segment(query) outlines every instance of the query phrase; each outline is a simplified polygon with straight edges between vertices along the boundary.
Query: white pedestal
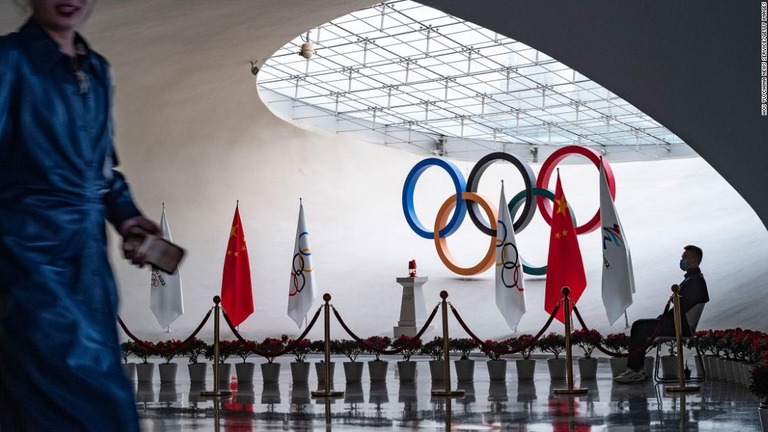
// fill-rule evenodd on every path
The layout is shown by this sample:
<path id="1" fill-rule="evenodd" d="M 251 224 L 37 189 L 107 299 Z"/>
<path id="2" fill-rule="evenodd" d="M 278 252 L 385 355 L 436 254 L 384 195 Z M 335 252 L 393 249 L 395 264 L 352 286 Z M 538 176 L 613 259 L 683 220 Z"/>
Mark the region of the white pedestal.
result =
<path id="1" fill-rule="evenodd" d="M 397 338 L 402 335 L 415 336 L 424 324 L 426 320 L 426 316 L 425 305 L 423 296 L 422 287 L 427 281 L 428 277 L 402 277 L 395 280 L 403 287 L 401 305 L 400 318 L 398 322 L 398 326 L 394 326 L 394 337 Z M 432 330 L 432 326 L 430 326 L 428 331 Z"/>

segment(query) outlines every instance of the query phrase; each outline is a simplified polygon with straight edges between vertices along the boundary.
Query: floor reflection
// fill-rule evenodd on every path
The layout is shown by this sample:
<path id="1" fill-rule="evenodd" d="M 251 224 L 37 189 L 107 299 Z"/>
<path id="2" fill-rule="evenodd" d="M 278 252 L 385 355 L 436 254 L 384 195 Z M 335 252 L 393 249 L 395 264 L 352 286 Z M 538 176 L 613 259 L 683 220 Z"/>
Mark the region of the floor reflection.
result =
<path id="1" fill-rule="evenodd" d="M 392 367 L 385 382 L 372 382 L 364 375 L 361 383 L 336 382 L 336 387 L 343 390 L 343 396 L 336 398 L 312 398 L 312 390 L 324 391 L 326 386 L 311 375 L 309 382 L 292 382 L 289 367 L 282 367 L 279 383 L 263 383 L 258 375 L 252 383 L 238 383 L 234 377 L 221 388 L 232 390 L 232 395 L 215 399 L 199 395 L 211 382 L 193 384 L 180 378 L 176 383 L 136 382 L 137 406 L 143 431 L 222 430 L 226 431 L 277 430 L 326 430 L 353 431 L 372 429 L 401 431 L 420 430 L 471 430 L 552 431 L 694 431 L 725 430 L 748 431 L 759 430 L 758 402 L 743 385 L 718 381 L 701 382 L 701 392 L 694 394 L 666 394 L 663 386 L 650 382 L 639 385 L 613 384 L 608 365 L 601 363 L 596 380 L 578 382 L 578 386 L 587 389 L 587 394 L 571 397 L 555 395 L 554 390 L 566 387 L 563 381 L 551 382 L 546 368 L 541 368 L 532 381 L 517 382 L 515 372 L 508 374 L 506 381 L 490 381 L 484 368 L 478 368 L 473 382 L 449 382 L 448 389 L 465 391 L 463 395 L 451 398 L 431 395 L 433 390 L 446 390 L 446 383 L 431 380 L 427 361 L 417 361 L 418 375 L 416 381 L 400 382 Z"/>

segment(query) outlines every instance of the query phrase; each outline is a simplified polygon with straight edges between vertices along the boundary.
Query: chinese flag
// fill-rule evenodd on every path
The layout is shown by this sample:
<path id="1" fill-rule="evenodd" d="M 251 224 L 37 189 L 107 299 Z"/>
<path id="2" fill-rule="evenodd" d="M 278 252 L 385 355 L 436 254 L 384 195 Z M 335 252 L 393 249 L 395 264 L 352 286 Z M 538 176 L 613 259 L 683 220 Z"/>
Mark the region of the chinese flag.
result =
<path id="1" fill-rule="evenodd" d="M 231 229 L 224 263 L 221 296 L 221 304 L 228 316 L 233 326 L 237 326 L 245 320 L 254 310 L 253 303 L 249 261 L 245 237 L 240 218 L 238 207 L 236 207 Z"/>
<path id="2" fill-rule="evenodd" d="M 555 307 L 562 298 L 562 288 L 566 286 L 570 288 L 569 298 L 575 304 L 586 287 L 586 278 L 581 254 L 576 234 L 568 204 L 564 196 L 558 172 L 555 196 L 555 200 L 551 224 L 551 232 L 547 265 L 547 271 L 544 306 L 546 311 L 551 314 Z M 561 307 L 557 315 L 557 319 L 564 323 L 564 308 Z"/>

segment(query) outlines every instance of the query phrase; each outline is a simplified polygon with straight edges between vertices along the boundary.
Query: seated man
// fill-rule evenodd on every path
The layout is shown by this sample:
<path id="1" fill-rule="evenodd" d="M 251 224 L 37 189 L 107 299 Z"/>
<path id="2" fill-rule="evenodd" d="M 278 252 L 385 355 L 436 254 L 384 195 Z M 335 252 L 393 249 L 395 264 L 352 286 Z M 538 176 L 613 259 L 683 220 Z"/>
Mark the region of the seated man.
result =
<path id="1" fill-rule="evenodd" d="M 655 319 L 641 319 L 634 322 L 631 328 L 629 354 L 626 371 L 613 379 L 619 383 L 639 383 L 644 381 L 649 377 L 643 370 L 645 351 L 649 338 L 654 338 L 658 336 L 675 336 L 674 319 L 674 310 L 667 306 L 662 315 Z M 706 283 L 699 267 L 704 253 L 698 246 L 688 245 L 684 249 L 680 262 L 680 269 L 686 272 L 683 280 L 680 284 L 680 304 L 683 336 L 691 336 L 691 330 L 686 317 L 687 312 L 697 304 L 709 302 L 709 298 Z"/>

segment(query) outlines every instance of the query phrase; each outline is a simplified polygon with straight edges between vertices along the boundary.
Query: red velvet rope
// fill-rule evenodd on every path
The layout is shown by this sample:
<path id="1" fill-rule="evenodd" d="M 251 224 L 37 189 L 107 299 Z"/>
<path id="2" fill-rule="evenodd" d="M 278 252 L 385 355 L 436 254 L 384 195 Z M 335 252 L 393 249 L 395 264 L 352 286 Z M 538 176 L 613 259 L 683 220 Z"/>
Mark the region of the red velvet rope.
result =
<path id="1" fill-rule="evenodd" d="M 286 347 L 279 351 L 272 352 L 262 351 L 256 348 L 250 350 L 255 354 L 264 357 L 271 358 L 278 357 L 290 352 L 303 340 L 316 323 L 322 309 L 322 306 L 321 306 L 310 321 L 302 334 L 296 338 L 293 342 L 289 343 Z M 232 324 L 224 309 L 222 307 L 222 313 L 225 320 L 233 334 L 242 342 L 246 342 L 246 339 L 243 338 Z"/>
<path id="2" fill-rule="evenodd" d="M 517 348 L 505 350 L 500 350 L 488 345 L 471 331 L 452 304 L 450 305 L 452 312 L 460 325 L 471 338 L 486 349 L 498 354 L 499 355 L 503 355 L 517 353 L 525 350 L 529 348 L 538 341 L 551 324 L 555 317 L 562 303 L 562 299 L 555 307 L 549 318 L 541 330 L 526 344 Z"/>
<path id="3" fill-rule="evenodd" d="M 634 354 L 640 352 L 646 353 L 651 346 L 652 346 L 655 339 L 661 331 L 661 327 L 663 323 L 661 319 L 646 343 L 642 346 L 637 348 L 629 353 L 625 353 L 610 351 L 602 346 L 602 343 L 598 343 L 595 347 L 603 353 L 612 357 L 629 357 L 630 354 Z M 584 330 L 588 331 L 590 330 L 586 325 L 575 304 L 572 307 L 573 311 L 577 318 L 577 319 Z M 670 299 L 665 307 L 665 314 L 672 300 Z"/>
<path id="4" fill-rule="evenodd" d="M 424 334 L 434 318 L 437 312 L 439 305 L 439 303 L 434 309 L 418 333 L 403 346 L 391 350 L 379 349 L 369 344 L 363 339 L 359 337 L 353 332 L 349 328 L 343 320 L 337 310 L 332 306 L 334 314 L 342 327 L 363 349 L 381 354 L 391 355 L 392 354 L 397 354 L 409 348 L 415 347 L 418 339 Z"/>
<path id="5" fill-rule="evenodd" d="M 169 352 L 168 350 L 162 350 L 147 344 L 147 343 L 137 338 L 134 334 L 130 332 L 118 314 L 117 321 L 126 335 L 140 346 L 152 354 L 159 355 L 165 354 Z M 191 335 L 181 342 L 178 346 L 184 346 L 194 339 L 201 330 L 211 315 L 212 310 L 209 310 L 201 322 Z"/>

